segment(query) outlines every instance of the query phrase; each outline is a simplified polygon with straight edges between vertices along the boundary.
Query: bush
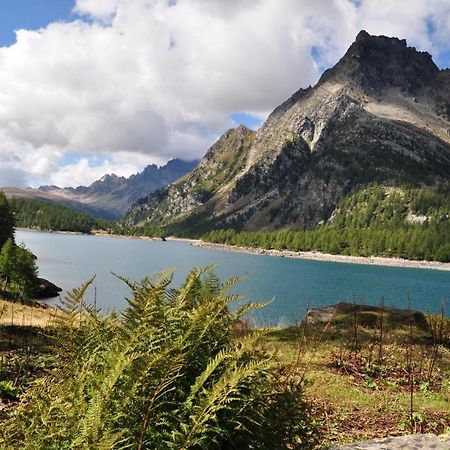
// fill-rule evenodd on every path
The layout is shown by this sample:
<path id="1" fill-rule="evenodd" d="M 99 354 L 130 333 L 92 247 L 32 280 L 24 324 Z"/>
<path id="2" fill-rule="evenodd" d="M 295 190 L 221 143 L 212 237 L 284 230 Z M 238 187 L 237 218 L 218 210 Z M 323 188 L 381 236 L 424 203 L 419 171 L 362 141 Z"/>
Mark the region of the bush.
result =
<path id="1" fill-rule="evenodd" d="M 233 327 L 244 313 L 255 306 L 246 305 L 235 313 L 230 313 L 227 305 L 237 297 L 226 293 L 235 280 L 222 285 L 209 271 L 193 270 L 180 289 L 170 288 L 171 273 L 164 273 L 136 283 L 125 280 L 133 291 L 128 306 L 120 318 L 115 314 L 103 315 L 82 300 L 87 284 L 73 292 L 66 301 L 68 312 L 55 323 L 55 369 L 31 387 L 14 416 L 3 426 L 0 448 L 91 449 L 268 449 L 309 448 L 313 445 L 313 434 L 308 407 L 302 397 L 301 386 L 285 375 L 272 355 L 257 344 L 262 332 L 255 332 L 240 338 L 233 337 Z"/>

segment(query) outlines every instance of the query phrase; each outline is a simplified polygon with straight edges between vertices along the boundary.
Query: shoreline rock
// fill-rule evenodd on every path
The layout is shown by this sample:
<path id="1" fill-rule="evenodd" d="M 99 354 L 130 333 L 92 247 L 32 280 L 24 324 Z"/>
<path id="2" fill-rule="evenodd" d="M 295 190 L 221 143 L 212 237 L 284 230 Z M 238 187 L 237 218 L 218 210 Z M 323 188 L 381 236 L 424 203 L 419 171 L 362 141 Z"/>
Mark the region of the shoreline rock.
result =
<path id="1" fill-rule="evenodd" d="M 57 297 L 62 290 L 63 289 L 53 283 L 43 278 L 38 278 L 39 285 L 38 286 L 38 291 L 36 295 L 36 299 L 38 300 L 42 300 Z"/>

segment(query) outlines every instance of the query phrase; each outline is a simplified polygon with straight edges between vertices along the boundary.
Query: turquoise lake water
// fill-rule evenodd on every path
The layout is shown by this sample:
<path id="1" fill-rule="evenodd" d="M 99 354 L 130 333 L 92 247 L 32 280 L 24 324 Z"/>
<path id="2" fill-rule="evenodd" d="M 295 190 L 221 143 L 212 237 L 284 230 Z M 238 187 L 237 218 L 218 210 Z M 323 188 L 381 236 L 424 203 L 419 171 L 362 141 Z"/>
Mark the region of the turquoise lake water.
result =
<path id="1" fill-rule="evenodd" d="M 87 295 L 87 301 L 93 301 L 95 290 L 97 305 L 105 310 L 120 309 L 126 305 L 125 297 L 129 295 L 129 290 L 124 283 L 113 276 L 112 272 L 136 280 L 169 267 L 175 268 L 174 284 L 178 286 L 192 266 L 201 267 L 211 264 L 217 264 L 216 271 L 222 280 L 238 275 L 247 277 L 245 281 L 240 282 L 234 290 L 246 296 L 243 301 L 272 302 L 262 310 L 253 313 L 253 319 L 260 325 L 284 325 L 300 321 L 308 307 L 316 307 L 343 301 L 351 301 L 353 294 L 358 302 L 377 305 L 383 296 L 387 305 L 407 308 L 409 295 L 413 309 L 424 311 L 439 312 L 441 298 L 450 301 L 450 271 L 375 266 L 305 260 L 246 254 L 200 248 L 181 241 L 162 242 L 97 236 L 56 234 L 26 231 L 16 231 L 16 239 L 18 243 L 22 242 L 37 255 L 40 276 L 48 279 L 67 290 L 73 289 L 96 274 L 95 289 L 91 288 Z"/>

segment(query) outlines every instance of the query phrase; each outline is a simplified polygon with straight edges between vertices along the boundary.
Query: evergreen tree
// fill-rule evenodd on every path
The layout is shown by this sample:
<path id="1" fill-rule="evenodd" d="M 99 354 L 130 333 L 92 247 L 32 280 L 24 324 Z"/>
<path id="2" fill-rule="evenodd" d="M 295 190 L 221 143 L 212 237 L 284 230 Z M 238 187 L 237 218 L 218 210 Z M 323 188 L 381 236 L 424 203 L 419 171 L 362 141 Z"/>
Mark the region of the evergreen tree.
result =
<path id="1" fill-rule="evenodd" d="M 14 217 L 9 204 L 3 192 L 0 192 L 0 248 L 4 245 L 7 240 L 14 237 Z"/>
<path id="2" fill-rule="evenodd" d="M 28 250 L 23 246 L 17 246 L 10 237 L 3 246 L 0 252 L 0 279 L 2 280 L 3 290 L 7 292 L 11 297 L 25 300 L 33 297 L 38 283 L 37 276 L 38 272 L 36 262 L 36 257 Z"/>
<path id="3" fill-rule="evenodd" d="M 341 201 L 332 217 L 328 222 L 313 229 L 300 231 L 285 230 L 270 232 L 242 232 L 238 233 L 234 230 L 214 230 L 202 237 L 206 241 L 253 247 L 309 251 L 314 250 L 336 254 L 347 254 L 363 256 L 373 255 L 414 259 L 436 260 L 445 262 L 450 260 L 450 247 L 448 240 L 450 233 L 450 197 L 447 193 L 434 192 L 424 189 L 400 188 L 389 188 L 378 186 L 371 186 L 350 195 Z M 416 216 L 424 216 L 423 223 L 412 220 Z"/>

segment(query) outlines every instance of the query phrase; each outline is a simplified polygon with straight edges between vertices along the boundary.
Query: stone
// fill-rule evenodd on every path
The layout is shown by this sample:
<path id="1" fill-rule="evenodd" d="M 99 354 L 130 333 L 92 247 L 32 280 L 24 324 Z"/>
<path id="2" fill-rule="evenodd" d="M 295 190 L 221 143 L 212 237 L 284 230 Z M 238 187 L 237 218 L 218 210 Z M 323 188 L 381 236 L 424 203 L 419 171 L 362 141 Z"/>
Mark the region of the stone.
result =
<path id="1" fill-rule="evenodd" d="M 439 436 L 430 434 L 414 434 L 412 435 L 397 437 L 390 437 L 379 439 L 375 439 L 364 442 L 356 443 L 328 448 L 330 450 L 450 450 L 450 435 L 447 434 Z"/>

